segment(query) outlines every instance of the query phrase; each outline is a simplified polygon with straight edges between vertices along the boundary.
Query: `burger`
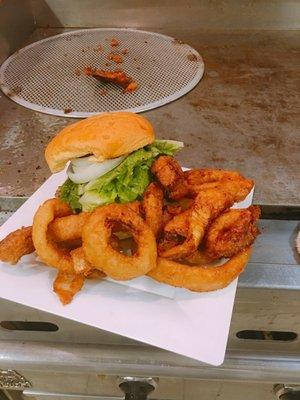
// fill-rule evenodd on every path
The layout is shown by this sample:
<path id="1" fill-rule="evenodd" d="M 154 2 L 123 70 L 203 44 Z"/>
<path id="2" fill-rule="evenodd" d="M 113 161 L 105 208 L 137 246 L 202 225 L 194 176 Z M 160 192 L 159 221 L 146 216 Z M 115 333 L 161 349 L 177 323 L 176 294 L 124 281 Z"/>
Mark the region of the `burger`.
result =
<path id="1" fill-rule="evenodd" d="M 101 205 L 117 202 L 126 203 L 139 199 L 152 179 L 150 168 L 154 160 L 161 155 L 173 155 L 184 146 L 182 142 L 170 140 L 155 140 L 154 130 L 150 122 L 145 118 L 137 114 L 126 112 L 115 112 L 94 116 L 68 126 L 58 133 L 47 146 L 45 152 L 45 157 L 51 172 L 56 173 L 67 167 L 66 171 L 68 178 L 58 191 L 58 197 L 70 205 L 74 212 L 91 211 Z"/>

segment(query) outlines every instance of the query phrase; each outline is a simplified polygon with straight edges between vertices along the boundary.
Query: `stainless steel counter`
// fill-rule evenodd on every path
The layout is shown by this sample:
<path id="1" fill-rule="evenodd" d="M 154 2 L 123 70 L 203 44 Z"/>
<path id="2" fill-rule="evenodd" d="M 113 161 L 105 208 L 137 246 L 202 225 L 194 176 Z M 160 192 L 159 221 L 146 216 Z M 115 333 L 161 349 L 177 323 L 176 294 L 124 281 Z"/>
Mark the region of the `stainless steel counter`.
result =
<path id="1" fill-rule="evenodd" d="M 297 127 L 298 117 L 296 108 L 299 103 L 296 79 L 299 44 L 298 33 L 294 31 L 278 32 L 262 32 L 256 31 L 239 33 L 203 32 L 197 33 L 181 33 L 179 39 L 187 42 L 198 50 L 204 58 L 206 69 L 205 76 L 194 90 L 182 98 L 168 105 L 144 114 L 154 123 L 158 137 L 183 140 L 186 144 L 186 148 L 179 156 L 181 163 L 189 168 L 198 166 L 235 169 L 256 180 L 255 203 L 278 205 L 299 205 L 300 172 L 298 167 L 300 141 Z M 0 100 L 0 196 L 29 196 L 50 174 L 43 157 L 43 150 L 48 141 L 63 127 L 73 121 L 69 119 L 55 117 L 28 110 L 14 103 L 1 93 Z M 27 42 L 32 42 L 63 31 L 55 28 L 35 30 Z M 177 37 L 175 30 L 164 32 Z"/>

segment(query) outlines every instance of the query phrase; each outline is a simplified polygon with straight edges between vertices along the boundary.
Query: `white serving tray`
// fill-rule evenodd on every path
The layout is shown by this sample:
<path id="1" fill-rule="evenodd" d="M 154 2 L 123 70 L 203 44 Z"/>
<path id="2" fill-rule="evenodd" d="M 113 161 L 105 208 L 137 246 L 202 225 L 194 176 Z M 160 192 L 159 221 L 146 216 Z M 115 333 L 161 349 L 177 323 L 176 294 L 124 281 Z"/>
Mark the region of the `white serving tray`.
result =
<path id="1" fill-rule="evenodd" d="M 119 283 L 112 281 L 87 281 L 81 291 L 76 295 L 71 304 L 63 306 L 51 288 L 57 272 L 55 269 L 45 266 L 37 260 L 36 255 L 32 254 L 25 257 L 15 266 L 0 262 L 0 298 L 9 300 L 108 331 L 214 365 L 221 365 L 224 359 L 237 284 L 237 280 L 231 283 L 227 288 L 209 293 L 194 293 L 184 289 L 174 288 L 154 282 L 151 278 L 143 277 L 130 281 Z M 31 225 L 34 214 L 40 204 L 54 196 L 57 187 L 63 183 L 67 175 L 63 172 L 51 176 L 0 228 L 0 239 L 4 238 L 7 234 L 23 226 Z M 251 205 L 253 194 L 253 190 L 244 201 L 235 206 L 241 208 Z"/>

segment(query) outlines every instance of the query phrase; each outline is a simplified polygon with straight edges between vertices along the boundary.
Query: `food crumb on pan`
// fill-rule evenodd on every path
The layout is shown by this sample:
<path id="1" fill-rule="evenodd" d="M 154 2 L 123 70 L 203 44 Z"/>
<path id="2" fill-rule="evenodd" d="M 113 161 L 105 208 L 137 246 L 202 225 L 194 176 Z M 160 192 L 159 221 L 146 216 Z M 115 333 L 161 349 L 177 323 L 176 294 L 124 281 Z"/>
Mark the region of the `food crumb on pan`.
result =
<path id="1" fill-rule="evenodd" d="M 99 52 L 103 52 L 103 46 L 100 44 L 99 44 L 95 47 L 94 51 Z"/>
<path id="2" fill-rule="evenodd" d="M 75 74 L 76 76 L 80 76 L 81 74 L 81 72 L 79 68 L 75 69 Z"/>
<path id="3" fill-rule="evenodd" d="M 65 108 L 64 111 L 65 114 L 67 114 L 73 111 L 72 108 Z"/>
<path id="4" fill-rule="evenodd" d="M 113 37 L 110 43 L 111 47 L 116 47 L 120 45 L 118 44 L 120 44 L 118 40 L 114 38 Z"/>
<path id="5" fill-rule="evenodd" d="M 138 86 L 137 82 L 133 81 L 129 83 L 129 84 L 124 90 L 125 93 L 130 92 L 128 93 L 133 93 L 138 87 Z"/>
<path id="6" fill-rule="evenodd" d="M 189 61 L 193 61 L 193 62 L 198 60 L 198 57 L 194 54 L 188 54 L 187 57 Z"/>
<path id="7" fill-rule="evenodd" d="M 120 64 L 123 63 L 123 59 L 121 55 L 113 53 L 109 53 L 107 57 L 110 60 L 116 63 L 116 64 Z"/>
<path id="8" fill-rule="evenodd" d="M 99 93 L 100 93 L 101 96 L 104 96 L 108 94 L 108 90 L 104 89 L 101 89 Z"/>
<path id="9" fill-rule="evenodd" d="M 122 50 L 121 53 L 121 54 L 126 55 L 129 53 L 128 49 L 126 48 Z"/>

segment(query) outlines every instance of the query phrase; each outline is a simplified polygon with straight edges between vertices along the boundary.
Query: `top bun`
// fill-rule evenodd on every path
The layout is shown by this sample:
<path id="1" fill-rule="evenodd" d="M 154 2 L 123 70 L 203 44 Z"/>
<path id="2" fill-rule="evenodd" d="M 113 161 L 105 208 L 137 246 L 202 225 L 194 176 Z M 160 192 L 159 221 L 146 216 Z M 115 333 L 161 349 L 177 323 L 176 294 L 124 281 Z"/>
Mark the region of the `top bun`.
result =
<path id="1" fill-rule="evenodd" d="M 45 152 L 45 158 L 52 173 L 61 171 L 69 160 L 90 154 L 94 155 L 97 160 L 102 161 L 128 154 L 153 142 L 155 137 L 153 128 L 149 121 L 140 115 L 128 112 L 114 112 L 94 116 L 68 126 L 58 133 L 47 146 Z"/>

